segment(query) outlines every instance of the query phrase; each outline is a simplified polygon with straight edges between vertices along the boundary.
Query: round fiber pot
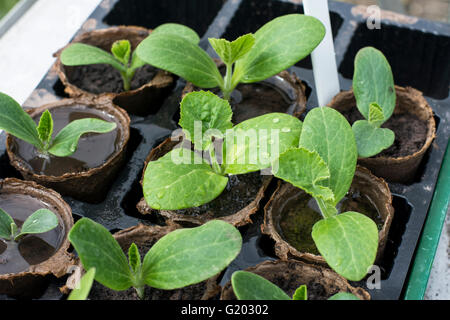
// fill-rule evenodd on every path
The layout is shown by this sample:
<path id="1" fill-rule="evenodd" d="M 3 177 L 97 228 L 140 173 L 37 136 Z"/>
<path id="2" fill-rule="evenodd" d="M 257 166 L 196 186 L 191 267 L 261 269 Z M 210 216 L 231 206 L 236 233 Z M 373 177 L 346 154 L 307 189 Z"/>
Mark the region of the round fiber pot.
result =
<path id="1" fill-rule="evenodd" d="M 313 225 L 322 218 L 320 211 L 313 198 L 302 190 L 288 183 L 279 182 L 278 187 L 265 207 L 264 223 L 261 230 L 275 241 L 275 252 L 278 257 L 284 260 L 292 258 L 323 265 L 328 265 L 317 249 L 311 235 Z M 383 179 L 376 177 L 365 168 L 357 166 L 354 178 L 349 191 L 346 196 L 337 206 L 339 212 L 356 211 L 367 215 L 376 222 L 379 232 L 379 241 L 376 262 L 382 257 L 394 212 L 392 205 L 392 197 L 388 186 Z"/>
<path id="2" fill-rule="evenodd" d="M 19 228 L 26 218 L 39 209 L 50 209 L 58 218 L 59 224 L 56 228 L 45 233 L 34 235 L 27 235 L 16 243 L 0 240 L 0 294 L 5 294 L 17 298 L 32 298 L 39 297 L 47 287 L 48 276 L 62 277 L 66 274 L 69 266 L 74 264 L 73 255 L 68 252 L 70 243 L 67 238 L 67 234 L 73 225 L 72 210 L 57 192 L 43 187 L 33 182 L 10 178 L 0 181 L 0 205 L 15 221 Z"/>
<path id="3" fill-rule="evenodd" d="M 155 210 L 148 205 L 144 198 L 136 205 L 139 212 L 145 215 L 159 213 L 165 218 L 167 222 L 180 224 L 185 227 L 201 225 L 211 220 L 216 219 L 222 220 L 231 224 L 237 227 L 252 223 L 251 216 L 259 209 L 260 203 L 273 176 L 264 176 L 257 172 L 229 177 L 229 183 L 222 193 L 217 198 L 210 202 L 199 207 L 172 211 L 166 210 Z M 182 145 L 186 148 L 191 148 L 191 143 L 180 136 L 177 138 L 169 138 L 153 149 L 147 157 L 141 181 L 142 186 L 145 171 L 149 162 L 157 160 L 173 149 Z"/>
<path id="4" fill-rule="evenodd" d="M 276 260 L 278 261 L 265 261 L 253 267 L 245 269 L 245 271 L 251 272 L 263 277 L 279 287 L 288 295 L 292 297 L 296 289 L 302 285 L 307 285 L 308 300 L 325 300 L 329 298 L 333 295 L 340 292 L 352 293 L 362 300 L 370 300 L 370 294 L 361 288 L 352 287 L 345 279 L 329 269 L 318 265 L 304 263 L 304 262 L 292 260 L 288 261 Z M 223 288 L 221 294 L 220 300 L 236 300 L 231 283 L 229 281 Z"/>
<path id="5" fill-rule="evenodd" d="M 174 76 L 167 72 L 147 65 L 138 69 L 132 81 L 130 91 L 123 91 L 123 83 L 119 72 L 109 65 L 104 64 L 81 66 L 64 66 L 59 58 L 63 48 L 54 54 L 57 58 L 55 66 L 59 77 L 65 87 L 65 92 L 71 97 L 77 97 L 82 96 L 93 99 L 99 96 L 107 96 L 116 105 L 121 107 L 130 113 L 143 116 L 154 113 L 157 111 L 164 98 L 170 91 L 174 84 Z M 86 32 L 76 37 L 71 43 L 82 43 L 98 47 L 110 53 L 112 44 L 118 40 L 129 40 L 133 50 L 150 34 L 152 30 L 134 26 L 120 26 Z"/>
<path id="6" fill-rule="evenodd" d="M 411 183 L 415 178 L 416 172 L 426 151 L 427 151 L 435 137 L 436 127 L 432 109 L 419 90 L 408 87 L 395 86 L 396 96 L 396 105 L 392 116 L 382 127 L 390 129 L 394 131 L 396 137 L 393 145 L 379 154 L 369 158 L 359 158 L 358 163 L 363 166 L 367 167 L 374 174 L 385 179 L 390 182 Z M 352 90 L 342 92 L 335 96 L 329 105 L 343 114 L 352 125 L 354 121 L 363 119 L 356 106 L 356 101 Z"/>
<path id="7" fill-rule="evenodd" d="M 237 124 L 241 122 L 264 114 L 276 112 L 291 114 L 298 117 L 305 111 L 307 98 L 305 92 L 305 86 L 298 78 L 295 73 L 291 73 L 283 71 L 278 74 L 265 80 L 259 82 L 246 84 L 242 83 L 238 85 L 232 94 L 230 99 L 230 103 L 233 113 L 232 123 Z M 188 82 L 183 91 L 183 96 L 191 92 L 201 90 L 210 90 L 216 94 L 221 95 L 219 88 L 209 89 L 201 89 Z M 216 60 L 219 70 L 224 70 L 224 64 Z"/>
<path id="8" fill-rule="evenodd" d="M 64 195 L 70 196 L 79 200 L 96 203 L 103 200 L 112 181 L 125 159 L 127 146 L 130 135 L 130 119 L 124 110 L 114 105 L 107 99 L 102 103 L 92 104 L 89 100 L 81 99 L 66 99 L 28 111 L 32 117 L 37 123 L 44 110 L 50 110 L 54 121 L 54 131 L 53 138 L 66 125 L 73 120 L 93 117 L 116 123 L 118 128 L 108 133 L 98 134 L 85 134 L 80 138 L 77 150 L 72 156 L 60 158 L 50 155 L 48 160 L 38 156 L 34 147 L 27 143 L 10 135 L 7 136 L 6 145 L 9 158 L 12 165 L 21 173 L 25 180 L 33 180 L 44 186 L 51 188 Z"/>
<path id="9" fill-rule="evenodd" d="M 170 290 L 165 290 L 157 289 L 146 286 L 145 291 L 145 300 L 208 300 L 216 296 L 220 293 L 220 288 L 217 282 L 218 275 L 197 284 L 191 285 L 180 289 Z M 148 250 L 162 237 L 178 228 L 180 226 L 170 226 L 166 227 L 138 225 L 121 231 L 114 234 L 114 238 L 116 239 L 126 255 L 132 243 L 136 244 L 143 259 Z M 134 288 L 123 291 L 115 291 L 104 286 L 95 281 L 90 292 L 88 299 L 93 300 L 140 300 Z M 65 287 L 61 290 L 65 293 L 74 288 L 80 276 L 75 274 L 69 278 Z M 77 267 L 83 268 L 80 261 Z"/>

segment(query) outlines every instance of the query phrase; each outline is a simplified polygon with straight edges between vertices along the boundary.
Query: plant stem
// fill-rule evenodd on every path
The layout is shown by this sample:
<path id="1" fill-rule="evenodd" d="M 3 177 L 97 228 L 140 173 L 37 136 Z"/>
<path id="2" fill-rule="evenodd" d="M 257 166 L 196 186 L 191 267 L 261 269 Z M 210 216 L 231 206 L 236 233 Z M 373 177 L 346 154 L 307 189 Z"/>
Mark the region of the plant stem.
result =
<path id="1" fill-rule="evenodd" d="M 121 71 L 120 73 L 122 77 L 124 91 L 129 91 L 131 87 L 131 83 L 132 79 L 134 76 L 135 71 L 130 69 L 126 69 L 128 70 L 124 72 Z"/>
<path id="2" fill-rule="evenodd" d="M 144 299 L 145 295 L 145 285 L 141 285 L 143 286 L 137 286 L 135 287 L 138 297 L 142 300 Z"/>
<path id="3" fill-rule="evenodd" d="M 234 88 L 232 86 L 232 64 L 226 64 L 226 71 L 223 91 L 223 95 L 226 100 L 229 100 L 232 92 Z"/>
<path id="4" fill-rule="evenodd" d="M 337 215 L 337 209 L 334 207 L 327 204 L 323 199 L 319 198 L 315 198 L 316 201 L 320 209 L 322 215 L 325 219 L 331 217 L 335 215 Z"/>
<path id="5" fill-rule="evenodd" d="M 209 147 L 209 154 L 212 167 L 215 172 L 222 175 L 222 169 L 219 163 L 218 162 L 216 157 L 214 144 L 212 141 Z"/>

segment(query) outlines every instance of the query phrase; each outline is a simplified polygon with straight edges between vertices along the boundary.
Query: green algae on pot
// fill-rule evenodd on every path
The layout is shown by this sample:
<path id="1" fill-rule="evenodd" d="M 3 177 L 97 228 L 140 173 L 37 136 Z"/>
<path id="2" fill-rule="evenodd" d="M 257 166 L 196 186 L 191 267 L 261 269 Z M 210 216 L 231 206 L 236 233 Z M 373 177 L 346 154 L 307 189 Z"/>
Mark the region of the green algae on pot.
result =
<path id="1" fill-rule="evenodd" d="M 321 22 L 314 17 L 298 14 L 291 14 L 275 18 L 263 26 L 254 34 L 246 34 L 231 42 L 224 39 L 209 39 L 211 45 L 226 66 L 225 77 L 221 75 L 212 58 L 188 37 L 171 32 L 171 28 L 163 25 L 158 28 L 165 28 L 162 32 L 152 34 L 138 46 L 137 51 L 139 58 L 152 65 L 174 73 L 201 88 L 211 88 L 220 87 L 224 98 L 229 99 L 236 86 L 240 83 L 253 83 L 269 78 L 290 67 L 311 53 L 324 37 L 325 29 Z"/>
<path id="2" fill-rule="evenodd" d="M 79 255 L 83 267 L 87 269 L 96 268 L 95 280 L 114 291 L 123 291 L 123 293 L 115 293 L 109 290 L 94 285 L 91 291 L 90 298 L 134 299 L 136 295 L 141 299 L 145 298 L 162 299 L 190 299 L 209 298 L 217 294 L 217 275 L 235 258 L 241 249 L 242 239 L 238 230 L 229 224 L 222 221 L 212 221 L 200 227 L 185 229 L 177 229 L 173 226 L 169 227 L 157 227 L 139 226 L 119 232 L 114 238 L 105 228 L 89 219 L 83 218 L 77 222 L 68 237 Z M 129 291 L 129 287 L 134 287 L 136 292 Z M 145 255 L 141 263 L 141 253 Z M 124 255 L 128 251 L 128 258 Z"/>
<path id="3" fill-rule="evenodd" d="M 57 192 L 43 187 L 33 182 L 9 178 L 0 181 L 0 207 L 10 214 L 19 227 L 35 211 L 41 209 L 48 209 L 57 216 L 58 223 L 57 227 L 44 233 L 24 236 L 18 243 L 18 253 L 13 255 L 5 256 L 8 248 L 0 245 L 0 294 L 6 294 L 13 297 L 21 297 L 28 298 L 37 297 L 45 290 L 47 281 L 45 277 L 52 275 L 59 278 L 65 275 L 69 266 L 73 264 L 73 256 L 68 251 L 70 243 L 67 238 L 67 233 L 73 225 L 71 209 Z"/>
<path id="4" fill-rule="evenodd" d="M 226 188 L 230 188 L 234 181 L 239 181 L 240 177 L 235 175 L 247 175 L 244 179 L 257 175 L 259 171 L 270 167 L 278 154 L 297 144 L 301 129 L 301 121 L 290 115 L 278 113 L 272 113 L 247 120 L 233 127 L 231 120 L 232 112 L 228 101 L 220 98 L 209 92 L 200 91 L 191 93 L 185 96 L 181 103 L 181 115 L 180 124 L 186 137 L 186 142 L 192 141 L 194 152 L 190 148 L 175 148 L 156 160 L 147 162 L 142 182 L 144 198 L 150 208 L 167 211 L 185 209 L 208 205 L 222 194 Z M 226 219 L 235 225 L 241 225 L 248 221 L 248 217 L 255 209 L 241 211 L 234 215 L 237 210 L 233 209 Z M 214 205 L 201 212 L 191 212 L 195 215 L 199 216 L 206 211 L 212 211 L 212 216 L 200 217 L 202 221 L 213 218 L 220 206 Z M 262 183 L 265 189 L 267 181 L 262 180 L 260 184 L 256 184 L 259 189 Z M 259 202 L 262 192 L 255 199 Z M 236 200 L 231 198 L 227 201 L 231 203 Z M 241 220 L 234 220 L 237 216 Z"/>
<path id="5" fill-rule="evenodd" d="M 58 130 L 77 119 L 94 118 L 114 123 L 116 124 L 115 129 L 107 133 L 82 135 L 79 140 L 77 149 L 71 156 L 61 157 L 50 155 L 44 158 L 37 155 L 34 147 L 10 135 L 7 136 L 6 145 L 11 164 L 19 171 L 26 180 L 33 180 L 44 186 L 51 188 L 64 195 L 68 195 L 80 200 L 90 202 L 98 202 L 103 199 L 112 180 L 124 161 L 126 149 L 130 134 L 129 124 L 130 120 L 126 112 L 120 108 L 113 105 L 106 98 L 102 103 L 98 102 L 94 105 L 90 100 L 78 99 L 66 99 L 28 111 L 30 116 L 36 123 L 48 109 L 54 116 L 54 132 Z"/>
<path id="6" fill-rule="evenodd" d="M 319 264 L 326 265 L 326 261 L 319 253 L 311 235 L 314 224 L 323 218 L 314 199 L 304 191 L 288 183 L 280 183 L 265 207 L 265 212 L 263 232 L 271 237 L 275 242 L 275 253 L 282 259 L 298 259 Z M 375 177 L 370 171 L 363 167 L 358 166 L 350 188 L 347 195 L 336 205 L 340 212 L 353 211 L 359 212 L 371 218 L 376 222 L 379 233 L 379 237 L 376 263 L 382 258 L 394 212 L 392 205 L 392 197 L 388 186 L 383 179 Z"/>
<path id="7" fill-rule="evenodd" d="M 134 26 L 120 26 L 86 32 L 78 36 L 68 45 L 56 53 L 57 60 L 55 66 L 57 73 L 65 88 L 65 92 L 73 98 L 82 96 L 92 99 L 100 97 L 106 97 L 130 113 L 144 116 L 155 112 L 165 97 L 170 91 L 174 84 L 174 76 L 166 72 L 140 62 L 133 56 L 133 64 L 129 65 L 125 62 L 121 62 L 112 56 L 108 59 L 98 59 L 99 50 L 103 50 L 103 58 L 110 50 L 115 42 L 125 40 L 130 43 L 130 51 L 134 51 L 138 44 L 150 34 L 151 30 Z M 97 53 L 94 57 L 84 50 L 85 56 L 83 57 L 76 52 L 76 59 L 67 59 L 66 63 L 71 65 L 64 65 L 61 60 L 62 51 L 74 49 L 81 45 L 88 45 L 96 48 Z M 117 68 L 122 69 L 130 67 L 127 71 L 127 78 L 130 82 L 130 89 L 124 91 L 122 73 L 110 65 L 115 64 Z M 76 45 L 70 49 L 72 44 Z"/>
<path id="8" fill-rule="evenodd" d="M 285 70 L 267 79 L 254 83 L 242 83 L 237 85 L 235 90 L 229 100 L 233 113 L 233 123 L 238 123 L 265 114 L 274 112 L 287 113 L 298 117 L 306 110 L 306 101 L 305 86 L 294 73 L 290 73 Z M 183 90 L 183 97 L 187 94 L 194 91 L 198 91 L 201 89 L 189 81 Z M 217 65 L 220 71 L 223 71 L 224 63 L 216 60 Z M 219 88 L 212 89 L 217 95 Z"/>
<path id="9" fill-rule="evenodd" d="M 288 297 L 292 297 L 300 286 L 306 285 L 308 292 L 308 296 L 309 300 L 326 300 L 339 293 L 349 293 L 361 300 L 369 300 L 370 296 L 366 291 L 361 288 L 353 287 L 342 277 L 331 270 L 322 266 L 302 262 L 294 260 L 284 261 L 280 259 L 275 261 L 265 261 L 253 267 L 245 269 L 245 271 L 253 273 L 266 279 L 283 290 Z M 234 300 L 236 299 L 231 282 L 229 282 L 223 287 L 220 300 Z"/>

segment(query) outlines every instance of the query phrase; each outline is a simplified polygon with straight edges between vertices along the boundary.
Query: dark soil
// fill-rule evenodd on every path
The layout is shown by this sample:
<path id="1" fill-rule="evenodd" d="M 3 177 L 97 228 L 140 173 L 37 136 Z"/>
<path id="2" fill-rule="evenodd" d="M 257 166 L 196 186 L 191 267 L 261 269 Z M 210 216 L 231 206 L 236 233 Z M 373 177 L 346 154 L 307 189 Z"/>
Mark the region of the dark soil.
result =
<path id="1" fill-rule="evenodd" d="M 391 157 L 395 158 L 408 156 L 420 150 L 426 141 L 427 135 L 427 124 L 419 119 L 415 116 L 409 113 L 402 114 L 393 114 L 390 119 L 383 124 L 381 128 L 388 128 L 395 132 L 395 140 L 392 146 L 381 152 L 375 157 Z M 362 120 L 364 119 L 357 108 L 353 108 L 343 113 L 343 114 L 349 122 L 351 124 L 358 120 Z"/>
<path id="2" fill-rule="evenodd" d="M 98 64 L 96 65 L 78 66 L 72 68 L 74 69 L 67 73 L 70 83 L 85 91 L 95 94 L 108 93 L 119 93 L 123 92 L 123 81 L 119 72 L 110 65 L 102 64 Z M 157 72 L 157 69 L 149 65 L 145 65 L 137 70 L 131 83 L 131 90 L 135 90 L 148 83 L 154 78 Z"/>
<path id="3" fill-rule="evenodd" d="M 210 215 L 216 217 L 221 217 L 231 215 L 241 210 L 251 203 L 255 198 L 263 182 L 263 178 L 259 172 L 260 171 L 242 175 L 235 175 L 229 176 L 229 180 L 225 189 L 217 198 L 210 202 L 201 206 L 187 209 L 178 210 L 174 212 L 182 214 L 195 216 L 200 215 Z"/>

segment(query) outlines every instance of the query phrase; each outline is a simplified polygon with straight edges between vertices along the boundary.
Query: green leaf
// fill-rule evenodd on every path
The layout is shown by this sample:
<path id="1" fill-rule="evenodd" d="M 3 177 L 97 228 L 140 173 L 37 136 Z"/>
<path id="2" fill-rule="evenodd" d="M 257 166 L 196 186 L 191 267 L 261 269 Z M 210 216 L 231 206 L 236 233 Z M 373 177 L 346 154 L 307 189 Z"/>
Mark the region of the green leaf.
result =
<path id="1" fill-rule="evenodd" d="M 301 285 L 295 292 L 293 296 L 293 300 L 307 300 L 307 286 L 305 285 Z"/>
<path id="2" fill-rule="evenodd" d="M 120 71 L 126 72 L 126 68 L 111 54 L 97 47 L 81 43 L 72 44 L 62 51 L 60 58 L 63 64 L 69 66 L 75 66 L 97 64 L 106 64 L 110 65 Z"/>
<path id="3" fill-rule="evenodd" d="M 350 293 L 344 292 L 339 292 L 329 298 L 328 300 L 360 300 L 359 298 L 354 295 Z"/>
<path id="4" fill-rule="evenodd" d="M 199 227 L 187 229 L 179 229 L 172 232 L 160 239 L 149 251 L 144 258 L 143 267 L 143 274 L 146 284 L 155 288 L 169 290 L 183 287 L 203 281 L 217 274 L 227 267 L 236 257 L 240 252 L 242 244 L 242 238 L 238 230 L 230 224 L 219 220 L 213 220 Z"/>
<path id="5" fill-rule="evenodd" d="M 291 148 L 279 156 L 279 169 L 273 174 L 278 178 L 282 179 L 303 190 L 315 198 L 321 198 L 326 201 L 334 202 L 334 195 L 331 189 L 320 185 L 320 182 L 329 178 L 330 174 L 328 167 L 317 152 L 308 150 L 303 148 Z"/>
<path id="6" fill-rule="evenodd" d="M 379 127 L 384 121 L 384 117 L 382 108 L 376 103 L 371 103 L 369 107 L 369 115 L 368 119 L 369 123 L 377 127 Z"/>
<path id="7" fill-rule="evenodd" d="M 240 123 L 231 130 L 227 130 L 224 146 L 224 172 L 228 174 L 241 174 L 256 171 L 270 167 L 280 154 L 284 152 L 288 149 L 297 146 L 302 129 L 302 122 L 296 118 L 290 115 L 282 113 L 270 113 L 247 120 Z"/>
<path id="8" fill-rule="evenodd" d="M 118 243 L 105 227 L 87 218 L 82 218 L 76 223 L 70 231 L 68 237 L 77 252 L 84 267 L 87 270 L 94 268 L 96 269 L 95 280 L 107 287 L 117 291 L 129 289 L 132 285 L 132 276 L 126 256 Z"/>
<path id="9" fill-rule="evenodd" d="M 211 45 L 221 59 L 225 64 L 231 64 L 242 58 L 244 56 L 250 51 L 253 46 L 255 42 L 255 38 L 253 34 L 247 34 L 242 36 L 231 42 L 225 39 L 221 39 L 211 38 L 208 39 Z"/>
<path id="10" fill-rule="evenodd" d="M 183 99 L 180 106 L 180 119 L 179 123 L 186 135 L 187 139 L 193 142 L 196 150 L 206 150 L 209 146 L 211 142 L 211 137 L 215 136 L 223 139 L 226 130 L 232 128 L 232 111 L 228 101 L 220 98 L 211 92 L 200 91 L 187 94 Z M 197 123 L 198 129 L 194 130 Z"/>
<path id="11" fill-rule="evenodd" d="M 369 157 L 373 156 L 377 154 L 383 150 L 389 147 L 394 143 L 395 137 L 394 132 L 387 128 L 379 128 L 374 126 L 365 120 L 359 120 L 354 123 L 352 127 L 354 134 L 356 140 L 358 153 L 360 157 Z"/>
<path id="12" fill-rule="evenodd" d="M 17 241 L 22 237 L 28 234 L 35 234 L 44 233 L 53 229 L 58 226 L 58 218 L 54 213 L 47 209 L 39 209 L 29 216 L 22 225 L 20 233 L 16 236 L 14 240 Z"/>
<path id="13" fill-rule="evenodd" d="M 319 221 L 313 226 L 312 237 L 316 245 L 318 250 L 331 268 L 339 274 L 349 280 L 354 281 L 359 281 L 367 274 L 368 270 L 373 264 L 375 260 L 378 246 L 378 230 L 376 225 L 373 220 L 362 214 L 355 212 L 346 212 Z"/>
<path id="14" fill-rule="evenodd" d="M 86 300 L 90 292 L 95 276 L 96 270 L 95 268 L 91 268 L 85 273 L 78 284 L 77 288 L 73 289 L 69 296 L 67 300 Z"/>
<path id="15" fill-rule="evenodd" d="M 41 116 L 37 130 L 39 137 L 44 145 L 48 145 L 50 142 L 52 137 L 53 129 L 53 120 L 51 115 L 49 111 L 45 110 L 43 114 Z"/>
<path id="16" fill-rule="evenodd" d="M 130 41 L 126 40 L 119 40 L 114 42 L 111 48 L 111 51 L 114 57 L 121 62 L 124 66 L 128 66 L 131 54 L 131 45 Z"/>
<path id="17" fill-rule="evenodd" d="M 6 94 L 0 93 L 0 106 L 1 110 L 0 115 L 0 129 L 4 130 L 8 133 L 33 145 L 38 149 L 42 149 L 43 147 L 37 131 L 35 123 L 29 114 L 25 112 L 17 102 Z"/>
<path id="18" fill-rule="evenodd" d="M 337 111 L 328 107 L 319 107 L 311 110 L 305 118 L 304 122 L 299 146 L 312 151 L 316 151 L 327 165 L 330 173 L 330 178 L 321 182 L 320 184 L 331 189 L 335 197 L 334 202 L 334 206 L 345 196 L 352 182 L 355 170 L 356 170 L 357 152 L 355 138 L 352 129 L 346 119 Z"/>
<path id="19" fill-rule="evenodd" d="M 14 235 L 13 230 L 11 230 L 11 226 L 14 224 L 15 225 L 14 221 L 11 216 L 2 209 L 0 207 L 0 238 L 7 239 L 5 240 L 10 240 Z"/>
<path id="20" fill-rule="evenodd" d="M 130 68 L 130 70 L 134 71 L 135 70 L 147 64 L 139 58 L 136 53 L 136 51 L 134 51 L 132 55 L 132 60 Z"/>
<path id="21" fill-rule="evenodd" d="M 353 77 L 353 87 L 358 109 L 365 118 L 369 120 L 369 109 L 371 103 L 376 102 L 382 109 L 384 117 L 384 121 L 388 120 L 392 114 L 395 107 L 396 97 L 392 71 L 389 63 L 382 52 L 372 47 L 366 47 L 358 51 L 355 60 L 355 69 Z"/>
<path id="22" fill-rule="evenodd" d="M 138 272 L 141 266 L 141 259 L 139 251 L 135 243 L 132 243 L 130 247 L 129 246 L 128 254 L 129 264 L 133 272 L 136 273 Z"/>
<path id="23" fill-rule="evenodd" d="M 166 70 L 179 76 L 199 87 L 204 88 L 211 88 L 223 85 L 223 79 L 219 71 L 211 57 L 198 46 L 185 38 L 174 34 L 161 33 L 159 34 L 152 34 L 140 43 L 136 50 L 139 58 L 149 64 L 158 68 Z"/>
<path id="24" fill-rule="evenodd" d="M 190 28 L 186 26 L 180 24 L 172 23 L 167 23 L 161 25 L 154 29 L 151 33 L 151 35 L 162 34 L 171 34 L 179 36 L 196 45 L 200 42 L 200 38 L 196 32 Z"/>
<path id="25" fill-rule="evenodd" d="M 198 155 L 191 151 L 183 148 L 179 148 L 173 150 L 157 160 L 149 163 L 144 174 L 143 191 L 146 202 L 151 207 L 158 210 L 174 210 L 199 206 L 213 200 L 223 191 L 227 184 L 228 178 L 215 173 L 207 162 Z"/>
<path id="26" fill-rule="evenodd" d="M 288 14 L 274 19 L 264 25 L 254 34 L 255 38 L 255 44 L 247 55 L 236 63 L 235 72 L 233 76 L 233 83 L 241 82 L 248 83 L 264 80 L 290 67 L 311 53 L 322 40 L 325 34 L 325 29 L 322 23 L 317 19 L 313 17 L 299 14 Z"/>
<path id="27" fill-rule="evenodd" d="M 69 156 L 75 152 L 77 148 L 79 139 L 83 134 L 90 133 L 106 133 L 114 130 L 118 125 L 114 122 L 108 122 L 103 120 L 91 118 L 86 118 L 73 121 L 70 123 L 60 131 L 53 141 L 48 151 L 52 154 L 56 156 L 63 157 Z"/>
<path id="28" fill-rule="evenodd" d="M 242 271 L 237 271 L 233 273 L 231 280 L 233 290 L 238 300 L 292 300 L 284 291 L 274 284 L 266 279 L 256 274 L 250 272 Z"/>

